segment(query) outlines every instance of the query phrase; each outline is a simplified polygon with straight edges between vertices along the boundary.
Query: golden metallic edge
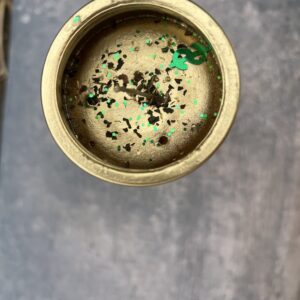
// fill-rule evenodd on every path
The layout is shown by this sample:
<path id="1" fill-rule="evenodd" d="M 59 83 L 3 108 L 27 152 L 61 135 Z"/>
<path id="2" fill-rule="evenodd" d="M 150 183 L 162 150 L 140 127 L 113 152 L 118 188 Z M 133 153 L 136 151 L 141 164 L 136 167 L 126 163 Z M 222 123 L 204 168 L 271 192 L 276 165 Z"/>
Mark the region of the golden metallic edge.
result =
<path id="1" fill-rule="evenodd" d="M 238 108 L 240 89 L 240 82 L 238 66 L 232 47 L 224 32 L 208 13 L 188 0 L 176 0 L 176 3 L 166 0 L 154 0 L 150 3 L 143 0 L 103 0 L 91 2 L 75 14 L 81 16 L 81 24 L 78 28 L 70 29 L 72 18 L 65 24 L 55 39 L 48 53 L 43 72 L 41 89 L 44 114 L 50 130 L 56 142 L 65 154 L 76 164 L 85 171 L 98 178 L 113 183 L 132 186 L 150 186 L 169 182 L 189 174 L 196 169 L 214 153 L 224 140 L 232 125 Z M 72 43 L 85 29 L 85 25 L 104 14 L 117 9 L 126 9 L 134 7 L 145 8 L 152 8 L 159 11 L 167 11 L 182 19 L 187 20 L 202 32 L 208 39 L 212 45 L 218 58 L 222 72 L 223 84 L 223 103 L 219 115 L 207 137 L 199 144 L 193 152 L 175 163 L 162 168 L 145 171 L 135 171 L 131 169 L 124 169 L 108 166 L 82 146 L 72 135 L 60 115 L 58 103 L 60 81 L 58 82 L 61 70 L 60 66 L 69 47 Z"/>
<path id="2" fill-rule="evenodd" d="M 12 0 L 3 0 L 1 1 L 0 2 L 0 82 L 5 79 L 6 79 L 7 75 L 7 67 L 5 59 L 5 41 L 4 37 L 6 33 L 5 32 L 6 28 L 5 27 L 5 19 L 10 16 L 5 15 L 10 13 L 11 8 L 12 4 Z"/>

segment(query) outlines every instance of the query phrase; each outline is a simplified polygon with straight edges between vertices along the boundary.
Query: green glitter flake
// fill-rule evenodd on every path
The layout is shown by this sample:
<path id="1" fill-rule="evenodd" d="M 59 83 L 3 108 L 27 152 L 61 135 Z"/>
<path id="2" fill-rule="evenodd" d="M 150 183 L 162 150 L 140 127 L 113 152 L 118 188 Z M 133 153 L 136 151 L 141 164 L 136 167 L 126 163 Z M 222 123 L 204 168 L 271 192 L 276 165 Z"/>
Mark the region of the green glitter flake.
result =
<path id="1" fill-rule="evenodd" d="M 118 52 L 114 54 L 113 53 L 113 58 L 116 62 L 117 61 L 120 59 L 120 53 Z"/>
<path id="2" fill-rule="evenodd" d="M 130 116 L 129 121 L 132 121 L 134 119 L 131 117 Z"/>
<path id="3" fill-rule="evenodd" d="M 93 93 L 89 93 L 88 96 L 89 98 L 93 98 L 95 95 Z"/>
<path id="4" fill-rule="evenodd" d="M 222 80 L 222 77 L 219 75 L 218 74 L 217 78 L 219 81 Z"/>
<path id="5" fill-rule="evenodd" d="M 179 71 L 177 70 L 175 70 L 175 75 L 179 75 Z"/>
<path id="6" fill-rule="evenodd" d="M 187 84 L 191 84 L 191 80 L 187 80 Z"/>
<path id="7" fill-rule="evenodd" d="M 112 135 L 113 137 L 117 137 L 118 133 L 117 132 L 113 132 Z"/>
<path id="8" fill-rule="evenodd" d="M 152 54 L 149 56 L 153 59 L 156 59 L 157 55 L 156 54 Z"/>
<path id="9" fill-rule="evenodd" d="M 173 136 L 171 135 L 176 131 L 174 130 L 176 129 L 172 128 L 171 127 L 170 132 L 168 132 L 167 136 L 169 137 Z"/>
<path id="10" fill-rule="evenodd" d="M 112 74 L 109 72 L 108 72 L 106 77 L 109 79 L 112 78 Z"/>
<path id="11" fill-rule="evenodd" d="M 134 47 L 130 47 L 129 51 L 132 52 L 136 51 L 135 50 L 135 48 Z"/>
<path id="12" fill-rule="evenodd" d="M 156 85 L 156 88 L 159 89 L 160 88 L 160 84 L 159 81 Z"/>
<path id="13" fill-rule="evenodd" d="M 218 116 L 218 113 L 216 112 L 214 112 L 213 116 L 216 117 Z"/>
<path id="14" fill-rule="evenodd" d="M 196 99 L 193 100 L 194 105 L 197 105 L 198 104 L 198 100 Z"/>
<path id="15" fill-rule="evenodd" d="M 203 119 L 207 120 L 208 119 L 208 115 L 203 113 L 201 113 L 200 116 L 201 119 Z"/>
<path id="16" fill-rule="evenodd" d="M 146 40 L 146 43 L 149 47 L 151 45 L 151 41 L 148 37 Z"/>
<path id="17" fill-rule="evenodd" d="M 128 101 L 127 100 L 123 100 L 124 107 L 126 108 L 128 104 Z"/>
<path id="18" fill-rule="evenodd" d="M 136 119 L 138 122 L 141 118 L 141 115 L 138 115 Z"/>
<path id="19" fill-rule="evenodd" d="M 157 126 L 153 126 L 154 132 L 157 132 L 158 131 L 158 127 Z"/>
<path id="20" fill-rule="evenodd" d="M 160 69 L 163 70 L 164 68 L 164 64 L 160 64 Z"/>
<path id="21" fill-rule="evenodd" d="M 104 87 L 103 90 L 106 94 L 109 90 L 107 87 Z"/>
<path id="22" fill-rule="evenodd" d="M 115 107 L 119 107 L 119 103 L 117 101 L 115 104 Z"/>
<path id="23" fill-rule="evenodd" d="M 142 123 L 141 126 L 144 127 L 145 127 L 145 123 Z"/>
<path id="24" fill-rule="evenodd" d="M 140 110 L 144 111 L 145 108 L 149 106 L 148 105 L 147 103 L 143 103 L 140 107 Z"/>
<path id="25" fill-rule="evenodd" d="M 107 68 L 107 64 L 102 64 L 102 68 L 105 69 Z"/>
<path id="26" fill-rule="evenodd" d="M 73 19 L 73 23 L 76 24 L 80 23 L 81 21 L 81 17 L 79 16 L 75 16 Z"/>

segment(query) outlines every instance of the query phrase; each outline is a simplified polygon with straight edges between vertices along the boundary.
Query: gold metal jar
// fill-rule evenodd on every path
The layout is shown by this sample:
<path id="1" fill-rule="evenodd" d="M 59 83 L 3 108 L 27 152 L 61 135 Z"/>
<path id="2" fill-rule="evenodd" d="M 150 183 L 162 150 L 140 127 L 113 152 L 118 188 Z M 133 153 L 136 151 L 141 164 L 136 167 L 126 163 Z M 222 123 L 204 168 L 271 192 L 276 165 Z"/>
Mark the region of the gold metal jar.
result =
<path id="1" fill-rule="evenodd" d="M 114 183 L 135 186 L 149 186 L 172 181 L 193 171 L 212 155 L 224 140 L 234 120 L 238 108 L 240 87 L 238 66 L 230 43 L 222 30 L 214 20 L 202 9 L 188 0 L 152 0 L 151 2 L 142 0 L 96 0 L 88 4 L 75 14 L 63 27 L 52 44 L 45 63 L 42 79 L 42 102 L 45 115 L 49 128 L 56 142 L 67 156 L 76 164 L 87 172 L 101 179 Z M 81 82 L 92 74 L 91 69 L 97 68 L 101 47 L 106 47 L 117 40 L 127 47 L 123 56 L 128 58 L 126 73 L 141 68 L 156 69 L 158 75 L 164 73 L 161 85 L 183 81 L 188 88 L 190 95 L 183 104 L 177 101 L 184 98 L 180 91 L 186 87 L 174 88 L 174 110 L 178 109 L 172 120 L 174 124 L 170 133 L 165 132 L 165 137 L 174 135 L 172 140 L 165 147 L 155 147 L 160 145 L 156 138 L 156 126 L 148 123 L 148 127 L 143 124 L 138 126 L 139 130 L 147 133 L 153 126 L 154 130 L 149 133 L 153 145 L 145 148 L 146 140 L 140 146 L 138 137 L 132 135 L 129 141 L 127 136 L 120 134 L 120 142 L 128 141 L 127 148 L 119 145 L 114 139 L 104 140 L 105 134 L 99 135 L 101 131 L 92 116 L 93 109 L 82 109 L 81 93 L 72 91 L 80 88 Z M 198 66 L 189 66 L 188 72 L 174 72 L 157 71 L 158 66 L 165 66 L 166 60 L 159 48 L 149 48 L 156 37 L 156 30 L 176 31 L 174 21 L 179 26 L 190 28 L 198 34 L 182 34 L 178 28 L 178 38 L 186 42 L 193 42 L 194 36 L 206 41 L 213 49 L 209 64 Z M 73 79 L 71 75 L 66 79 L 65 74 L 72 58 L 82 52 L 78 60 L 84 61 L 79 73 Z M 127 108 L 125 104 L 112 115 L 110 124 L 119 122 L 116 116 L 125 112 Z M 147 15 L 156 18 L 162 18 L 164 25 L 149 25 Z M 132 31 L 135 42 L 131 42 L 127 32 L 134 28 L 129 24 L 138 24 L 142 30 Z M 133 121 L 140 118 L 138 105 L 131 110 Z M 103 70 L 96 71 L 111 77 L 118 74 L 111 74 L 107 68 L 107 64 L 102 64 Z M 94 138 L 99 136 L 99 142 L 86 142 L 85 134 Z M 141 44 L 145 38 L 147 47 L 128 47 Z M 69 104 L 67 99 L 80 103 L 81 107 Z M 118 20 L 123 18 L 128 17 L 120 28 Z M 191 125 L 191 133 L 184 127 L 189 121 Z M 105 30 L 106 24 L 112 20 L 114 25 Z M 195 120 L 198 115 L 203 119 L 198 124 Z M 135 145 L 136 150 L 129 152 L 130 145 Z M 77 121 L 85 124 L 71 123 Z M 174 77 L 182 76 L 180 80 Z M 200 130 L 194 130 L 198 126 Z M 198 110 L 204 112 L 199 114 Z M 161 117 L 166 118 L 166 114 Z"/>

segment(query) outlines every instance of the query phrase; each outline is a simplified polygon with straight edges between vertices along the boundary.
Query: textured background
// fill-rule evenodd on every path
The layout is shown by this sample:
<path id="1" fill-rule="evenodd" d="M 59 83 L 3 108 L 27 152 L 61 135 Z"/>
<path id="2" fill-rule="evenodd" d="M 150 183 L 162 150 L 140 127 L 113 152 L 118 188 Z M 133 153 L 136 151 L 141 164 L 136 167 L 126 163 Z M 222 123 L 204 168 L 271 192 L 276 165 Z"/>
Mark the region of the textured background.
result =
<path id="1" fill-rule="evenodd" d="M 15 0 L 12 38 L 10 75 L 5 105 L 1 173 L 0 224 L 0 300 L 94 300 L 98 299 L 113 300 L 221 300 L 300 300 L 300 292 L 300 93 L 300 0 L 201 0 L 197 1 L 219 21 L 233 42 L 241 68 L 242 85 L 241 104 L 237 120 L 225 144 L 205 165 L 191 175 L 171 184 L 153 188 L 126 188 L 105 183 L 91 177 L 72 164 L 56 146 L 48 131 L 42 114 L 39 89 L 41 72 L 45 56 L 53 37 L 68 16 L 84 4 L 86 0 Z"/>

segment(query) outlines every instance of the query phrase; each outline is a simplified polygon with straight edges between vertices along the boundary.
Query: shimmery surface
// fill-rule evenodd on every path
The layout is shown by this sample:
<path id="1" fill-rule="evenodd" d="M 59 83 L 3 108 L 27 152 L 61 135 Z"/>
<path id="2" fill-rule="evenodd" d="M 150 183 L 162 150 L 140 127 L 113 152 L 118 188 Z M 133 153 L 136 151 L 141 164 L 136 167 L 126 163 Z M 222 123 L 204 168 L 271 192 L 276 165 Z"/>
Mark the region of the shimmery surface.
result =
<path id="1" fill-rule="evenodd" d="M 96 32 L 79 50 L 67 69 L 65 77 L 67 96 L 66 106 L 71 128 L 78 137 L 79 141 L 92 152 L 108 162 L 119 166 L 135 168 L 157 167 L 172 162 L 193 150 L 198 143 L 204 138 L 215 120 L 215 115 L 221 104 L 219 100 L 222 96 L 219 66 L 213 57 L 211 48 L 198 34 L 194 37 L 181 25 L 166 21 L 156 23 L 150 18 L 141 20 L 133 20 L 105 29 L 105 35 Z M 189 67 L 182 71 L 173 66 L 175 56 Z M 219 85 L 218 90 L 210 91 L 212 81 L 214 86 Z M 216 71 L 209 69 L 208 64 L 213 65 Z"/>

